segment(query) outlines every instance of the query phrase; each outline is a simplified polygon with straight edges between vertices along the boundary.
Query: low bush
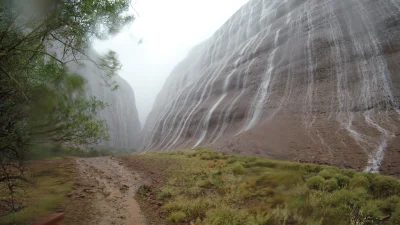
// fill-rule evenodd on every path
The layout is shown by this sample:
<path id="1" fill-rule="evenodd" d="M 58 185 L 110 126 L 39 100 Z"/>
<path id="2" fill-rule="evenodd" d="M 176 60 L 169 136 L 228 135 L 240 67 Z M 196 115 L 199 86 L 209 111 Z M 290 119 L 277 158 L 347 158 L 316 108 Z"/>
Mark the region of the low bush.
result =
<path id="1" fill-rule="evenodd" d="M 161 198 L 165 202 L 163 209 L 167 216 L 168 220 L 175 224 L 182 224 L 181 219 L 196 221 L 196 225 L 242 224 L 247 225 L 270 225 L 281 224 L 314 225 L 361 224 L 367 225 L 378 224 L 399 224 L 399 184 L 396 179 L 376 174 L 360 173 L 353 170 L 341 169 L 327 166 L 278 161 L 261 158 L 214 153 L 209 150 L 202 149 L 198 150 L 183 151 L 179 154 L 165 153 L 145 154 L 151 159 L 151 157 L 172 159 L 179 164 L 179 169 L 175 166 L 167 183 L 161 188 L 172 194 L 167 198 Z"/>
<path id="2" fill-rule="evenodd" d="M 390 213 L 394 212 L 397 206 L 400 205 L 400 197 L 396 195 L 394 195 L 384 200 L 380 203 L 381 209 L 386 213 Z"/>
<path id="3" fill-rule="evenodd" d="M 376 197 L 383 197 L 383 198 L 392 196 L 393 195 L 398 195 L 399 193 L 400 184 L 398 180 L 392 177 L 384 176 L 374 176 L 371 180 L 371 188 L 372 194 Z"/>
<path id="4" fill-rule="evenodd" d="M 325 182 L 324 178 L 318 175 L 319 176 L 314 176 L 307 179 L 306 182 L 308 188 L 315 190 L 322 190 L 323 188 L 324 182 Z"/>
<path id="5" fill-rule="evenodd" d="M 329 192 L 331 192 L 340 188 L 339 187 L 337 180 L 334 178 L 330 178 L 332 179 L 325 180 L 323 184 L 323 190 Z"/>
<path id="6" fill-rule="evenodd" d="M 235 164 L 232 169 L 232 172 L 236 175 L 242 175 L 246 173 L 246 169 L 240 164 Z"/>
<path id="7" fill-rule="evenodd" d="M 324 169 L 317 174 L 325 179 L 329 179 L 334 177 L 338 175 L 337 171 L 336 171 L 332 169 Z"/>
<path id="8" fill-rule="evenodd" d="M 173 212 L 169 215 L 167 219 L 168 221 L 177 223 L 182 222 L 185 220 L 186 216 L 187 215 L 183 212 L 177 211 L 179 212 Z"/>
<path id="9" fill-rule="evenodd" d="M 399 225 L 400 223 L 400 205 L 397 205 L 396 209 L 395 210 L 391 215 L 389 220 L 389 224 L 392 225 Z"/>
<path id="10" fill-rule="evenodd" d="M 357 175 L 359 176 L 354 176 L 354 177 L 350 179 L 349 184 L 350 188 L 354 189 L 357 188 L 362 188 L 369 189 L 370 185 L 368 178 L 362 175 Z"/>

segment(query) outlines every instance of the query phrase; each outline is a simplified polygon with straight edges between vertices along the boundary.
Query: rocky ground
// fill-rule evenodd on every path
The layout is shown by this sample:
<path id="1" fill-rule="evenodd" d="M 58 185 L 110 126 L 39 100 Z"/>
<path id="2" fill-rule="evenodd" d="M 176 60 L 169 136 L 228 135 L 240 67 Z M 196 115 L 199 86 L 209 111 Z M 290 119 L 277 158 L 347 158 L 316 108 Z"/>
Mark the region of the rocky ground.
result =
<path id="1" fill-rule="evenodd" d="M 137 202 L 134 198 L 138 188 L 146 182 L 139 173 L 129 170 L 123 166 L 121 161 L 114 157 L 102 157 L 100 158 L 79 158 L 71 160 L 69 172 L 75 176 L 72 192 L 68 193 L 65 200 L 57 211 L 64 213 L 64 218 L 61 223 L 63 225 L 109 225 L 113 224 L 124 225 L 138 225 L 147 224 Z M 36 224 L 41 224 L 47 219 L 40 219 Z"/>

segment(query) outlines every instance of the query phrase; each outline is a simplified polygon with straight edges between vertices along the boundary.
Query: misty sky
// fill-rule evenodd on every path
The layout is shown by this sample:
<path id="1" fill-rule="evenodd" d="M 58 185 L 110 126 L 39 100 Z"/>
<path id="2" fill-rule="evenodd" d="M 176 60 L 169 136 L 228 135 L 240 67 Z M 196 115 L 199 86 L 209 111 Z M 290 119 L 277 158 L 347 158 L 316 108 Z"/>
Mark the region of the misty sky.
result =
<path id="1" fill-rule="evenodd" d="M 94 48 L 100 53 L 110 50 L 116 51 L 123 66 L 120 74 L 134 89 L 140 119 L 143 127 L 146 117 L 150 112 L 154 101 L 166 78 L 177 63 L 182 60 L 193 46 L 209 37 L 234 13 L 249 0 L 136 0 L 132 0 L 134 7 L 139 14 L 139 16 L 133 24 L 127 27 L 118 35 L 106 41 L 98 41 L 94 43 Z M 140 45 L 137 44 L 142 37 L 143 43 Z"/>

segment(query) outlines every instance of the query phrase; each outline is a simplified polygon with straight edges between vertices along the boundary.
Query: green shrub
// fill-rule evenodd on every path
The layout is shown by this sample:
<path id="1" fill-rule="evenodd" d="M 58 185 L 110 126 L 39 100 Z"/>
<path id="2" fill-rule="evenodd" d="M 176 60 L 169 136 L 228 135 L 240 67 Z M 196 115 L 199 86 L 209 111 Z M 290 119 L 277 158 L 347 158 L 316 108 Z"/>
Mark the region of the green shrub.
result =
<path id="1" fill-rule="evenodd" d="M 335 170 L 331 169 L 325 169 L 321 171 L 317 174 L 326 179 L 329 179 L 334 177 L 338 174 L 337 173 Z"/>
<path id="2" fill-rule="evenodd" d="M 224 206 L 223 207 L 219 207 L 215 209 L 208 210 L 206 214 L 206 216 L 203 222 L 203 224 L 212 225 L 243 225 L 247 224 L 248 220 L 248 215 L 246 212 L 237 210 Z"/>
<path id="3" fill-rule="evenodd" d="M 342 174 L 350 178 L 351 178 L 356 174 L 356 170 L 352 169 L 342 169 L 341 172 Z"/>
<path id="4" fill-rule="evenodd" d="M 301 164 L 296 162 L 279 162 L 278 167 L 279 168 L 291 170 L 295 170 L 297 171 L 301 169 Z"/>
<path id="5" fill-rule="evenodd" d="M 381 205 L 381 209 L 386 213 L 391 213 L 396 210 L 397 205 L 400 205 L 400 197 L 396 195 L 394 195 L 384 200 L 380 205 Z"/>
<path id="6" fill-rule="evenodd" d="M 371 222 L 369 223 L 376 224 L 373 222 L 378 222 L 382 215 L 382 213 L 379 208 L 377 202 L 377 201 L 370 200 L 365 203 L 362 204 L 360 209 L 358 213 L 360 218 L 364 218 L 365 220 Z"/>
<path id="7" fill-rule="evenodd" d="M 281 187 L 285 187 L 289 188 L 298 183 L 301 179 L 300 175 L 296 172 L 292 171 L 276 171 L 272 172 L 272 171 L 262 173 L 260 177 L 259 175 L 256 179 L 256 186 L 261 187 L 276 187 L 280 186 Z"/>
<path id="8" fill-rule="evenodd" d="M 223 156 L 223 154 L 218 152 L 208 151 L 204 151 L 206 152 L 201 153 L 200 159 L 205 160 L 217 160 L 222 158 Z"/>
<path id="9" fill-rule="evenodd" d="M 169 215 L 167 219 L 168 221 L 177 223 L 179 222 L 183 222 L 186 217 L 186 214 L 183 212 L 179 211 L 177 212 L 173 212 Z"/>
<path id="10" fill-rule="evenodd" d="M 302 168 L 302 172 L 303 170 L 306 174 L 313 173 L 318 173 L 323 169 L 322 166 L 314 164 L 304 164 Z"/>
<path id="11" fill-rule="evenodd" d="M 350 178 L 347 176 L 341 174 L 337 174 L 335 177 L 337 181 L 340 188 L 343 188 L 348 186 L 350 181 Z"/>
<path id="12" fill-rule="evenodd" d="M 339 187 L 337 180 L 333 178 L 330 179 L 326 180 L 323 183 L 323 190 L 329 192 L 331 192 L 340 188 Z"/>
<path id="13" fill-rule="evenodd" d="M 322 190 L 323 186 L 325 181 L 324 178 L 318 175 L 316 176 L 311 177 L 306 180 L 307 187 L 314 190 Z"/>
<path id="14" fill-rule="evenodd" d="M 391 215 L 389 220 L 389 224 L 392 225 L 399 225 L 400 223 L 400 205 L 397 205 L 396 209 L 395 210 Z"/>
<path id="15" fill-rule="evenodd" d="M 212 180 L 213 179 L 207 178 L 206 179 L 197 181 L 196 185 L 203 188 L 210 188 L 214 186 L 214 184 Z"/>
<path id="16" fill-rule="evenodd" d="M 248 168 L 248 171 L 253 174 L 257 174 L 255 175 L 263 173 L 269 170 L 270 169 L 266 167 L 262 167 L 256 166 L 257 167 L 252 167 Z"/>
<path id="17" fill-rule="evenodd" d="M 246 165 L 245 165 L 247 168 L 252 167 L 263 167 L 272 168 L 276 168 L 277 165 L 276 162 L 270 161 L 272 160 L 260 159 L 256 159 L 256 160 L 246 163 Z"/>
<path id="18" fill-rule="evenodd" d="M 236 175 L 242 175 L 246 173 L 246 169 L 240 164 L 235 164 L 232 169 L 232 172 Z"/>
<path id="19" fill-rule="evenodd" d="M 379 224 L 399 224 L 399 208 L 400 201 L 398 182 L 394 179 L 375 174 L 363 173 L 320 165 L 283 162 L 253 157 L 231 156 L 215 154 L 207 150 L 191 150 L 189 154 L 168 156 L 180 159 L 175 161 L 181 165 L 170 170 L 174 173 L 173 179 L 169 179 L 166 190 L 173 194 L 169 197 L 159 196 L 165 203 L 161 210 L 169 215 L 168 219 L 175 224 L 182 224 L 189 219 L 196 220 L 196 224 L 203 225 L 235 224 L 252 225 L 292 224 L 317 225 L 362 224 L 366 225 Z M 224 158 L 224 160 L 215 160 L 215 156 Z M 165 153 L 153 153 L 157 155 L 167 156 Z"/>
<path id="20" fill-rule="evenodd" d="M 399 194 L 399 191 L 400 185 L 399 181 L 392 177 L 384 176 L 375 176 L 371 181 L 371 188 L 372 194 L 376 197 L 385 197 L 385 198 L 390 196 Z"/>
<path id="21" fill-rule="evenodd" d="M 351 178 L 349 184 L 350 188 L 354 189 L 357 188 L 362 188 L 369 189 L 370 184 L 367 177 L 366 177 L 362 175 L 357 175 L 359 176 L 353 176 L 355 177 Z"/>
<path id="22" fill-rule="evenodd" d="M 367 190 L 366 190 L 362 188 L 360 188 L 353 190 L 341 189 L 334 192 L 333 192 L 329 198 L 325 199 L 326 203 L 331 205 L 335 207 L 339 207 L 352 208 L 355 206 L 360 206 L 362 202 L 364 202 L 368 196 Z"/>
<path id="23" fill-rule="evenodd" d="M 269 214 L 265 214 L 257 213 L 259 214 L 249 216 L 246 225 L 253 225 L 266 224 L 268 223 L 271 217 Z"/>
<path id="24" fill-rule="evenodd" d="M 195 198 L 199 196 L 203 193 L 204 189 L 198 186 L 194 186 L 189 188 L 188 187 L 187 192 L 186 190 L 188 196 L 193 197 Z"/>
<path id="25" fill-rule="evenodd" d="M 238 158 L 237 160 L 237 157 L 234 157 L 233 156 L 229 157 L 229 159 L 227 161 L 228 164 L 232 164 L 236 162 L 237 162 Z"/>
<path id="26" fill-rule="evenodd" d="M 197 199 L 189 198 L 179 198 L 165 204 L 163 207 L 167 212 L 183 212 L 189 219 L 193 219 L 199 217 L 204 217 L 205 213 L 211 208 L 213 208 L 216 206 L 215 203 L 211 202 L 211 200 L 207 198 L 195 198 Z"/>

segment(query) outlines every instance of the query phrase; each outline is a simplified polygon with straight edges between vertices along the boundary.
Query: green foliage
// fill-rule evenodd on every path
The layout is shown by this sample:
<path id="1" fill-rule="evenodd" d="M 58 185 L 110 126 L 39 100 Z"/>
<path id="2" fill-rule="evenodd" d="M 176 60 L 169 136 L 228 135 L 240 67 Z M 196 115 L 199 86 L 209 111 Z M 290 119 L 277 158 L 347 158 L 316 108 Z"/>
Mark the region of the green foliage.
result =
<path id="1" fill-rule="evenodd" d="M 333 178 L 330 179 L 326 180 L 325 180 L 323 184 L 323 190 L 329 192 L 331 192 L 340 188 L 339 187 L 337 180 Z"/>
<path id="2" fill-rule="evenodd" d="M 400 188 L 400 184 L 398 180 L 392 177 L 384 176 L 376 176 L 371 179 L 371 190 L 373 195 L 377 197 L 389 197 L 393 195 L 398 195 L 400 192 L 399 193 Z"/>
<path id="3" fill-rule="evenodd" d="M 318 173 L 323 169 L 322 166 L 314 164 L 306 164 L 302 167 L 302 171 L 305 171 L 303 172 L 307 174 L 312 173 Z"/>
<path id="4" fill-rule="evenodd" d="M 321 171 L 317 174 L 325 179 L 329 179 L 334 177 L 338 174 L 337 173 L 335 170 L 331 169 L 325 169 Z"/>
<path id="5" fill-rule="evenodd" d="M 178 222 L 183 222 L 186 217 L 186 214 L 182 212 L 178 211 L 179 212 L 173 212 L 168 216 L 167 220 L 171 222 L 180 223 Z"/>
<path id="6" fill-rule="evenodd" d="M 336 174 L 335 179 L 336 179 L 338 184 L 340 188 L 344 188 L 348 186 L 350 181 L 350 178 L 348 176 L 341 174 Z"/>
<path id="7" fill-rule="evenodd" d="M 233 168 L 232 167 L 232 172 L 237 175 L 242 175 L 246 173 L 246 169 L 240 164 L 235 164 Z"/>
<path id="8" fill-rule="evenodd" d="M 83 91 L 84 79 L 77 75 L 69 75 L 65 68 L 54 66 L 55 62 L 51 61 L 38 68 L 41 70 L 53 73 L 56 77 L 40 84 L 36 84 L 32 92 L 32 99 L 30 103 L 29 120 L 29 133 L 33 140 L 37 142 L 55 142 L 73 144 L 79 146 L 98 143 L 102 140 L 109 139 L 107 134 L 108 128 L 104 121 L 98 120 L 96 118 L 97 113 L 105 107 L 105 104 L 94 97 L 88 99 Z M 51 71 L 47 71 L 50 66 Z"/>
<path id="9" fill-rule="evenodd" d="M 117 75 L 118 72 L 122 67 L 119 62 L 117 58 L 117 54 L 113 51 L 110 51 L 100 59 L 100 66 L 103 70 L 105 72 L 105 76 L 103 77 L 102 77 L 106 85 L 106 86 L 111 87 L 112 90 L 116 90 L 119 87 L 115 80 L 111 80 Z"/>
<path id="10" fill-rule="evenodd" d="M 203 160 L 217 160 L 223 158 L 223 157 L 222 153 L 215 152 L 207 150 L 199 154 L 201 154 L 200 158 Z"/>
<path id="11" fill-rule="evenodd" d="M 217 209 L 209 210 L 206 214 L 205 219 L 202 224 L 213 225 L 244 225 L 249 224 L 250 216 L 245 211 L 237 210 L 227 207 L 218 207 Z M 265 221 L 260 221 L 263 222 Z"/>
<path id="12" fill-rule="evenodd" d="M 398 195 L 394 195 L 384 200 L 381 204 L 381 208 L 384 212 L 389 213 L 391 213 L 395 211 L 397 206 L 400 205 L 400 197 Z"/>
<path id="13" fill-rule="evenodd" d="M 369 184 L 368 178 L 362 175 L 356 175 L 358 176 L 354 176 L 350 181 L 350 184 L 349 184 L 351 188 L 362 188 L 369 189 L 370 183 Z"/>
<path id="14" fill-rule="evenodd" d="M 168 198 L 160 198 L 165 202 L 163 209 L 170 218 L 174 218 L 177 211 L 185 215 L 185 220 L 196 220 L 196 224 L 202 225 L 219 224 L 261 224 L 295 224 L 302 225 L 315 224 L 319 225 L 356 224 L 383 224 L 387 223 L 397 224 L 397 209 L 400 199 L 397 193 L 388 192 L 388 187 L 396 188 L 396 183 L 391 181 L 396 179 L 375 174 L 357 173 L 352 170 L 344 170 L 327 166 L 278 161 L 261 158 L 236 156 L 210 152 L 206 149 L 183 151 L 167 153 L 151 153 L 140 155 L 151 161 L 156 160 L 172 160 L 179 165 L 168 171 L 168 181 L 158 193 L 169 193 Z M 182 224 L 181 219 L 180 221 L 173 224 Z"/>
<path id="15" fill-rule="evenodd" d="M 271 161 L 261 160 L 263 159 L 258 159 L 252 162 L 247 163 L 246 166 L 247 167 L 260 167 L 275 168 L 277 166 L 275 162 Z"/>
<path id="16" fill-rule="evenodd" d="M 16 212 L 0 218 L 0 224 L 29 224 L 39 216 L 44 216 L 60 207 L 60 203 L 65 199 L 67 193 L 72 191 L 73 182 L 71 170 L 66 169 L 66 162 L 53 161 L 55 162 L 48 162 L 41 165 L 40 168 L 36 168 L 28 172 L 27 176 L 33 180 L 34 184 L 33 186 L 26 183 L 18 183 L 24 188 L 16 190 L 16 194 L 15 196 L 22 207 Z M 6 196 L 8 190 L 4 187 L 5 183 L 0 183 L 0 196 Z M 28 195 L 25 194 L 27 191 Z"/>
<path id="17" fill-rule="evenodd" d="M 312 177 L 307 179 L 306 181 L 307 185 L 310 189 L 317 190 L 322 190 L 323 188 L 324 183 L 325 181 L 323 177 L 319 176 L 314 176 Z"/>
<path id="18" fill-rule="evenodd" d="M 168 212 L 174 212 L 179 211 L 185 213 L 189 218 L 193 218 L 204 217 L 204 216 L 209 208 L 213 208 L 217 206 L 217 204 L 212 201 L 213 200 L 202 198 L 197 198 L 193 200 L 186 199 L 184 198 L 177 198 L 174 202 L 169 202 L 162 207 Z"/>
<path id="19" fill-rule="evenodd" d="M 96 63 L 85 53 L 93 38 L 105 38 L 110 34 L 114 34 L 127 22 L 132 21 L 133 17 L 125 13 L 128 9 L 130 0 L 81 0 L 45 1 L 33 5 L 31 1 L 3 1 L 0 5 L 0 141 L 0 182 L 8 181 L 9 193 L 8 198 L 12 200 L 18 181 L 25 180 L 23 176 L 25 169 L 23 161 L 31 143 L 60 143 L 82 147 L 108 138 L 107 132 L 108 128 L 104 122 L 97 119 L 97 113 L 104 108 L 105 104 L 84 93 L 85 82 L 83 78 L 68 71 L 66 65 L 71 62 L 79 63 L 83 60 L 89 60 Z M 110 77 L 116 73 L 118 68 L 118 62 L 115 54 L 111 53 L 106 57 L 110 63 L 106 74 Z M 12 211 L 16 210 L 13 200 L 9 205 L 5 206 Z M 0 198 L 7 199 L 5 195 Z M 107 69 L 98 65 L 102 69 Z"/>
<path id="20" fill-rule="evenodd" d="M 400 205 L 398 204 L 395 210 L 391 215 L 391 216 L 389 220 L 389 224 L 392 225 L 396 225 L 400 224 Z"/>
<path id="21" fill-rule="evenodd" d="M 25 155 L 25 160 L 37 160 L 50 159 L 54 159 L 62 157 L 68 157 L 72 156 L 79 157 L 92 157 L 111 156 L 126 155 L 134 152 L 134 150 L 124 149 L 102 148 L 98 148 L 100 147 L 86 149 L 76 148 L 69 146 L 47 143 L 45 144 L 30 145 Z"/>

